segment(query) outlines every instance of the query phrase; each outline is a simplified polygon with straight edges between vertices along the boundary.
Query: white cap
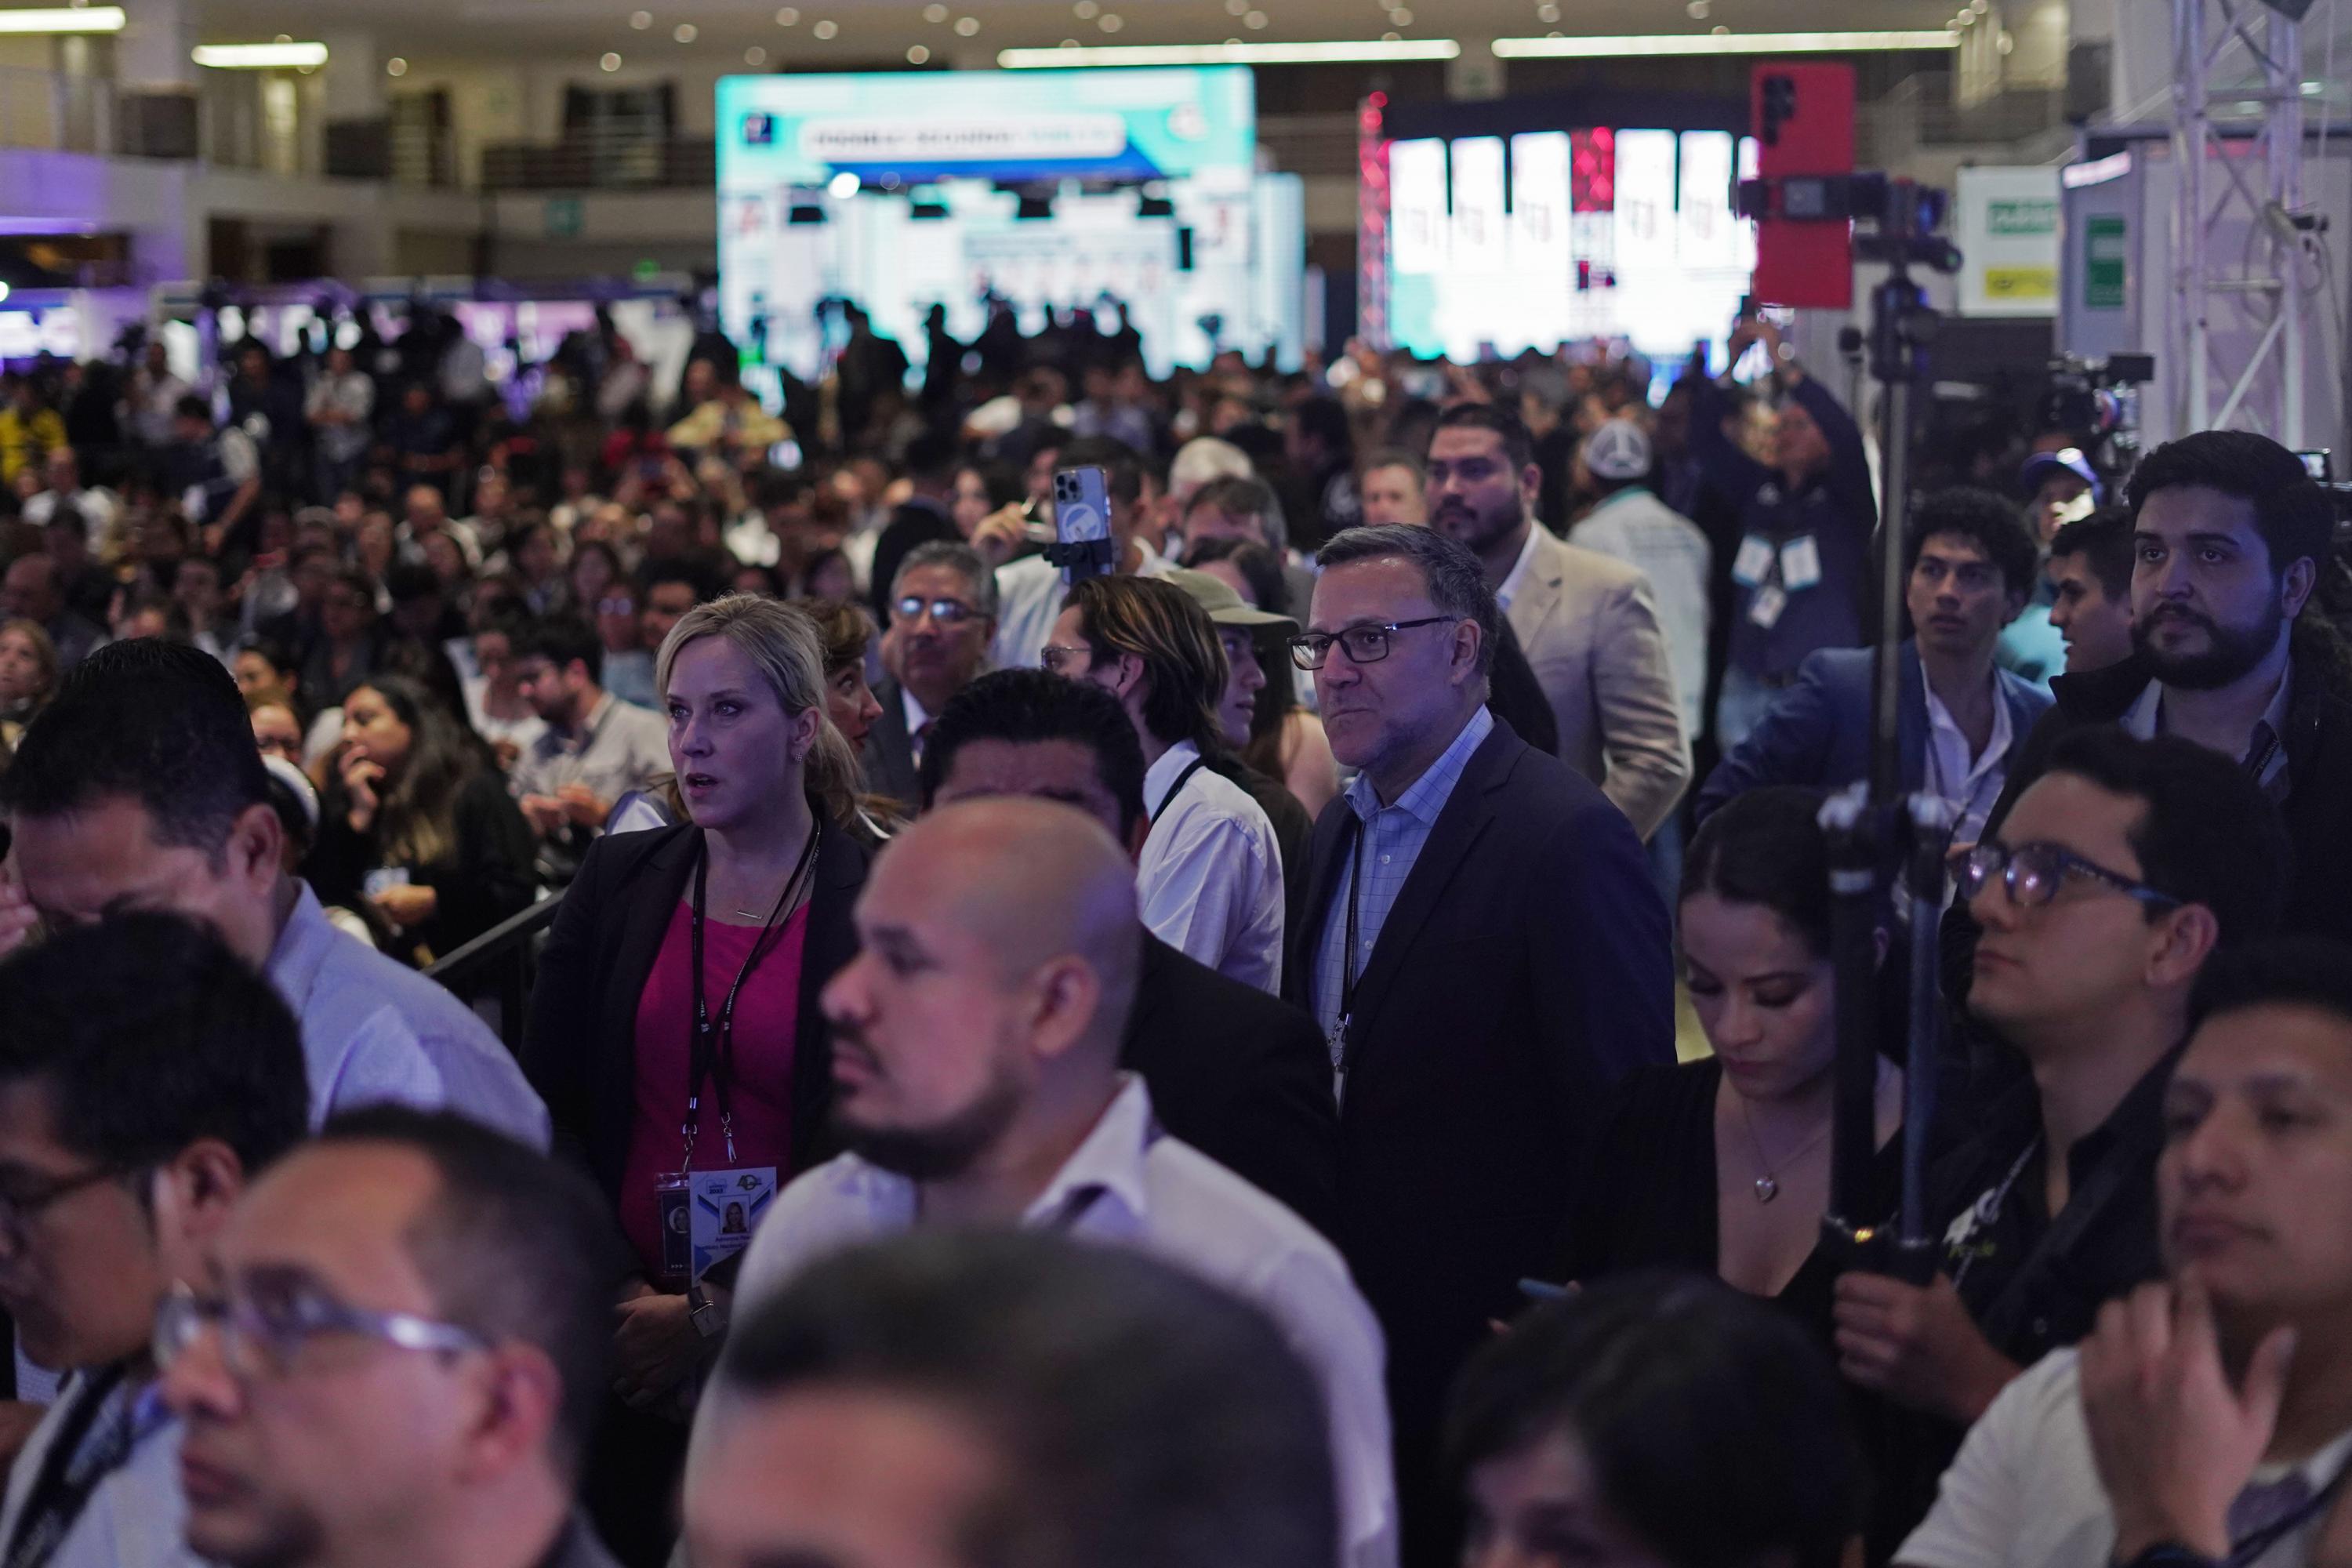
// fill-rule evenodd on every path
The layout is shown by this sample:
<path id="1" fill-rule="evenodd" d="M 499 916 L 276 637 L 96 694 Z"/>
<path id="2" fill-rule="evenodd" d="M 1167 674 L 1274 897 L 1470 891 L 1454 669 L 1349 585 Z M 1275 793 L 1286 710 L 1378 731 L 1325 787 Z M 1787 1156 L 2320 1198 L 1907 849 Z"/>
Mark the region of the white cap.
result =
<path id="1" fill-rule="evenodd" d="M 1653 451 L 1649 438 L 1638 425 L 1630 419 L 1613 418 L 1603 422 L 1586 440 L 1581 454 L 1584 464 L 1595 477 L 1611 480 L 1633 480 L 1647 478 L 1653 467 Z"/>
<path id="2" fill-rule="evenodd" d="M 315 831 L 319 824 L 320 808 L 317 795 L 309 779 L 291 763 L 278 755 L 264 755 L 263 762 L 266 769 L 293 797 L 310 828 Z"/>

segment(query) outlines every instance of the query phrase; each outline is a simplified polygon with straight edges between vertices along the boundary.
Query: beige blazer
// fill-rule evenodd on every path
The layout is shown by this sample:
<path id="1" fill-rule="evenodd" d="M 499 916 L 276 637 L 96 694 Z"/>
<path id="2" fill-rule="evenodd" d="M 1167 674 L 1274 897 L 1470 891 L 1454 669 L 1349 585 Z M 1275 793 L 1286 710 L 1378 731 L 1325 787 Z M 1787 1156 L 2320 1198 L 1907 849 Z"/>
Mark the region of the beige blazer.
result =
<path id="1" fill-rule="evenodd" d="M 1507 618 L 1557 718 L 1560 759 L 1590 778 L 1624 814 L 1645 840 L 1667 819 L 1691 781 L 1693 766 L 1664 637 L 1646 576 L 1640 569 L 1611 556 L 1567 543 L 1537 523 L 1527 574 L 1514 590 Z"/>

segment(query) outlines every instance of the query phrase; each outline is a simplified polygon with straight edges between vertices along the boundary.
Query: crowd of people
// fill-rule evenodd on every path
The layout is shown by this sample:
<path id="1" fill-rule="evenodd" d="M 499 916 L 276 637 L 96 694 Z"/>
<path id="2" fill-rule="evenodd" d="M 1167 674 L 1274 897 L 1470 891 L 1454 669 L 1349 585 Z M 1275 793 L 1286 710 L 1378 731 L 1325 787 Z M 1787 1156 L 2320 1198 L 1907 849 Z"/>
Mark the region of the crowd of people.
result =
<path id="1" fill-rule="evenodd" d="M 672 390 L 607 322 L 505 384 L 452 324 L 422 314 L 407 333 L 284 362 L 248 342 L 192 388 L 160 353 L 12 375 L 1 423 L 0 1294 L 16 1349 L 0 1544 L 6 1568 L 969 1564 L 1045 1568 L 1551 1563 L 2302 1568 L 2352 1550 L 2352 670 L 2320 591 L 2336 572 L 2330 502 L 2293 454 L 2256 434 L 2185 435 L 2111 487 L 2063 430 L 1897 510 L 1906 626 L 1895 663 L 1900 782 L 1939 805 L 1950 890 L 1937 930 L 1883 900 L 1876 981 L 1834 963 L 1827 797 L 1872 772 L 1873 465 L 1855 420 L 1761 321 L 1732 331 L 1768 367 L 1755 384 L 1572 353 L 1466 370 L 1359 351 L 1287 375 L 1237 356 L 1156 382 L 1118 331 L 956 344 L 935 320 L 921 374 L 860 316 L 833 373 L 765 409 L 707 335 Z M 1841 1017 L 1884 1017 L 1863 1225 L 1891 1220 L 1912 1150 L 1937 1268 L 1922 1280 L 1825 1242 Z M 1904 946 L 1935 944 L 1945 1047 L 1929 1124 L 1906 1125 Z M 1071 580 L 1054 553 L 1056 474 L 1092 468 L 1108 505 L 1109 570 Z M 484 952 L 530 963 L 529 1002 L 454 990 Z"/>

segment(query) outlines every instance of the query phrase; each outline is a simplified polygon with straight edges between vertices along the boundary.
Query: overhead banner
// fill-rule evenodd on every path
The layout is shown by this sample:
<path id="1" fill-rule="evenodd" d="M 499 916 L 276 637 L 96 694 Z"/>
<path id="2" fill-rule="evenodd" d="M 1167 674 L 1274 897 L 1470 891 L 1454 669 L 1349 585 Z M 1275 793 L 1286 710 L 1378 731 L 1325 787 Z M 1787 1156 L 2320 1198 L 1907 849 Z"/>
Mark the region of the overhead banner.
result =
<path id="1" fill-rule="evenodd" d="M 2056 167 L 1969 167 L 1958 172 L 1955 236 L 1964 259 L 1958 281 L 1958 305 L 1962 315 L 1991 317 L 2048 317 L 2058 313 L 2060 265 L 2060 177 Z"/>

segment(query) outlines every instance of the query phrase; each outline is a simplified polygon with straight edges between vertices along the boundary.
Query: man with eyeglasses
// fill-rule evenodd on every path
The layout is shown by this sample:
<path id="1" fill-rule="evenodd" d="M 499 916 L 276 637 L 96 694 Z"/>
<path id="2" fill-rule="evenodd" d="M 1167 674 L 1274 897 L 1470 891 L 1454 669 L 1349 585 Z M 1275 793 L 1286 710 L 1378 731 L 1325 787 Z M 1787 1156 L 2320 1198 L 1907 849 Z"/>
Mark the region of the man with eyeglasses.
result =
<path id="1" fill-rule="evenodd" d="M 181 1425 L 179 1465 L 190 1551 L 230 1568 L 353 1568 L 380 1563 L 435 1564 L 436 1568 L 612 1568 L 613 1560 L 574 1510 L 576 1478 L 606 1385 L 613 1278 L 604 1207 L 583 1175 L 454 1114 L 381 1106 L 336 1121 L 252 1186 L 154 1321 L 163 1401 Z"/>
<path id="2" fill-rule="evenodd" d="M 186 1563 L 177 1471 L 178 1429 L 156 1397 L 149 1340 L 154 1314 L 173 1279 L 186 1276 L 253 1174 L 301 1139 L 308 1117 L 302 1052 L 293 1018 L 270 987 L 215 937 L 173 916 L 134 913 L 69 931 L 0 963 L 0 1297 L 33 1361 L 69 1375 L 16 1458 L 0 1508 L 0 1559 L 14 1568 L 126 1568 Z"/>
<path id="3" fill-rule="evenodd" d="M 868 789 L 913 809 L 920 797 L 919 772 L 928 730 L 950 700 L 987 668 L 996 613 L 996 576 L 974 548 L 961 542 L 936 542 L 918 545 L 905 555 L 891 584 L 881 656 L 887 676 L 874 692 L 881 711 L 868 732 L 864 762 Z"/>
<path id="4" fill-rule="evenodd" d="M 1969 1135 L 1935 1167 L 1932 1211 L 1945 1229 L 1938 1278 L 1924 1288 L 1862 1271 L 1840 1279 L 1835 1307 L 1841 1370 L 1855 1383 L 1930 1419 L 1904 1426 L 1907 1437 L 1883 1478 L 1874 1535 L 1887 1547 L 1923 1513 L 1960 1434 L 2024 1366 L 2086 1334 L 2102 1302 L 2158 1275 L 2153 1167 L 2161 1144 L 2163 1085 L 2188 1032 L 2190 987 L 2216 948 L 2259 941 L 2277 928 L 2288 853 L 2276 812 L 2230 759 L 2176 737 L 2140 742 L 2112 727 L 2069 735 L 2005 820 L 1962 863 L 1958 893 L 1979 927 L 1968 1012 L 2019 1067 L 1968 1114 Z"/>
<path id="5" fill-rule="evenodd" d="M 1595 1106 L 1623 1070 L 1674 1059 L 1668 920 L 1628 818 L 1580 773 L 1528 745 L 1486 707 L 1500 613 L 1476 555 L 1432 529 L 1386 526 L 1346 531 L 1324 546 L 1307 629 L 1291 641 L 1295 663 L 1313 672 L 1334 754 L 1359 775 L 1318 820 L 1305 921 L 1291 949 L 1286 994 L 1316 1016 L 1328 1046 L 1341 1114 L 1341 1232 L 1353 1272 L 1387 1329 L 1407 1561 L 1434 1561 L 1454 1550 L 1456 1510 L 1436 1464 L 1444 1393 L 1463 1359 L 1520 1305 L 1517 1284 L 1544 1266 Z"/>

